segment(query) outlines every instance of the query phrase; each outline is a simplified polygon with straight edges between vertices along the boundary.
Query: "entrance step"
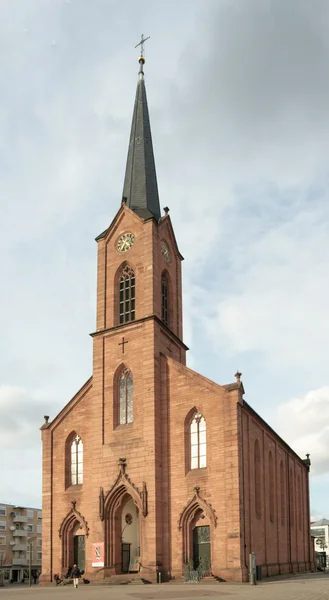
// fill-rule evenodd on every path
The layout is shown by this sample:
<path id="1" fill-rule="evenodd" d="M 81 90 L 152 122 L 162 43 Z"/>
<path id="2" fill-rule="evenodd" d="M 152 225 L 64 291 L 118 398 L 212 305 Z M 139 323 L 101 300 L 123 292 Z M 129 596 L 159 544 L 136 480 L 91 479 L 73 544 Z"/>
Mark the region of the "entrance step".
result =
<path id="1" fill-rule="evenodd" d="M 120 574 L 118 575 L 114 575 L 110 577 L 107 577 L 97 582 L 98 585 L 125 585 L 132 584 L 143 585 L 143 581 L 138 574 Z"/>
<path id="2" fill-rule="evenodd" d="M 217 583 L 221 583 L 225 581 L 223 579 L 212 574 L 208 574 L 210 575 L 207 575 L 200 580 L 200 583 L 205 584 L 209 583 L 212 584 Z"/>

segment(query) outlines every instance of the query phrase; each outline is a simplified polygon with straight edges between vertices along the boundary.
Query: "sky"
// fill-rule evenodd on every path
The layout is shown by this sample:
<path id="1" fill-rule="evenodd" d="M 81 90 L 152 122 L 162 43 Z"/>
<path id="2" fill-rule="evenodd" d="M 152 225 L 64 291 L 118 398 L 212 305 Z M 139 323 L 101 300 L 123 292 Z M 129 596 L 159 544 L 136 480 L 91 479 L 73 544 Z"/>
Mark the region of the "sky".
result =
<path id="1" fill-rule="evenodd" d="M 88 336 L 95 328 L 96 272 L 96 236 L 109 225 L 120 205 L 138 68 L 135 46 L 142 32 L 152 37 L 146 44 L 145 74 L 161 207 L 168 206 L 183 257 L 184 342 L 189 346 L 188 366 L 221 384 L 233 383 L 235 370 L 242 370 L 246 401 L 302 456 L 311 455 L 311 516 L 329 518 L 329 279 L 328 275 L 329 237 L 329 5 L 327 0 L 154 0 L 135 1 L 89 0 L 1 0 L 0 5 L 0 250 L 1 309 L 0 314 L 0 502 L 41 506 L 41 446 L 39 429 L 46 414 L 52 419 L 91 375 L 92 339 Z"/>

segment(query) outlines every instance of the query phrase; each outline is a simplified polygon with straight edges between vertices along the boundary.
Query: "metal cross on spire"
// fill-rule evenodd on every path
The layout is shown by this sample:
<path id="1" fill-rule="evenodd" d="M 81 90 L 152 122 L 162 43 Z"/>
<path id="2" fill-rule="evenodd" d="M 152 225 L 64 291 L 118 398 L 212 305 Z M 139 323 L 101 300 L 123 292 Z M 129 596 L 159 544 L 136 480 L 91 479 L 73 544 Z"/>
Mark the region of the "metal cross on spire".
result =
<path id="1" fill-rule="evenodd" d="M 141 58 L 144 58 L 144 44 L 149 38 L 150 40 L 150 36 L 149 36 L 145 38 L 143 34 L 141 34 L 141 41 L 134 47 L 137 48 L 139 46 L 141 46 Z"/>

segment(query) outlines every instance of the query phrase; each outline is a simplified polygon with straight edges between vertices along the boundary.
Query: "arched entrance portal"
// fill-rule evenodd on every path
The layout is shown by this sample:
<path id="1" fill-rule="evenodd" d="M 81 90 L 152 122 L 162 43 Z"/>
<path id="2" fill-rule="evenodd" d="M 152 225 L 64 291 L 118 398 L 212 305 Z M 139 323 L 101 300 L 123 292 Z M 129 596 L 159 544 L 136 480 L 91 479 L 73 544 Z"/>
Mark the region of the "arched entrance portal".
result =
<path id="1" fill-rule="evenodd" d="M 134 503 L 132 498 L 129 498 L 122 507 L 121 524 L 122 531 L 121 536 L 121 572 L 126 573 L 133 570 L 138 570 L 137 561 L 139 562 L 140 552 L 139 520 L 139 513 L 137 508 Z"/>
<path id="2" fill-rule="evenodd" d="M 81 513 L 76 510 L 76 502 L 73 501 L 71 510 L 63 520 L 59 530 L 59 536 L 62 542 L 62 565 L 63 571 L 66 571 L 74 565 L 72 564 L 77 564 L 81 571 L 85 569 L 85 539 L 89 532 L 88 525 Z"/>
<path id="3" fill-rule="evenodd" d="M 211 547 L 212 535 L 216 527 L 217 521 L 215 513 L 211 506 L 200 495 L 200 487 L 194 487 L 194 496 L 186 506 L 180 515 L 179 528 L 182 532 L 182 566 L 192 560 L 194 569 L 200 569 L 205 573 L 211 571 Z"/>
<path id="4" fill-rule="evenodd" d="M 106 560 L 109 567 L 114 568 L 114 573 L 126 573 L 139 570 L 140 546 L 140 528 L 139 509 L 136 505 L 134 500 L 126 490 L 125 488 L 121 488 L 119 495 L 115 502 L 110 506 L 105 518 L 106 532 Z"/>
<path id="5" fill-rule="evenodd" d="M 115 573 L 128 572 L 138 572 L 143 556 L 143 520 L 141 516 L 146 517 L 148 513 L 147 492 L 145 481 L 141 492 L 126 474 L 126 458 L 120 458 L 119 463 L 120 470 L 117 479 L 108 493 L 104 495 L 102 488 L 100 495 L 100 518 L 105 522 L 105 561 L 104 576 L 110 576 Z"/>

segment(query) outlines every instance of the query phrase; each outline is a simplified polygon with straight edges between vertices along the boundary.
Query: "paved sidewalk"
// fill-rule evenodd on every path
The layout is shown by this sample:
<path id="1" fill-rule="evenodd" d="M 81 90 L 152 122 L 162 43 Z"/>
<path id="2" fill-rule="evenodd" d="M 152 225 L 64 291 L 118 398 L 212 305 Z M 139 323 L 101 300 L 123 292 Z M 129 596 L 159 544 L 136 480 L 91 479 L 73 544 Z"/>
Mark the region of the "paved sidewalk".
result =
<path id="1" fill-rule="evenodd" d="M 70 586 L 52 586 L 48 587 L 32 586 L 33 587 L 12 585 L 0 589 L 0 600 L 52 600 L 71 600 L 71 598 L 79 596 L 82 600 L 178 600 L 182 599 L 203 600 L 329 600 L 329 574 L 318 573 L 290 577 L 286 579 L 272 579 L 261 581 L 258 585 L 221 583 L 217 584 L 187 584 L 133 585 L 106 586 L 80 585 L 77 590 Z"/>

